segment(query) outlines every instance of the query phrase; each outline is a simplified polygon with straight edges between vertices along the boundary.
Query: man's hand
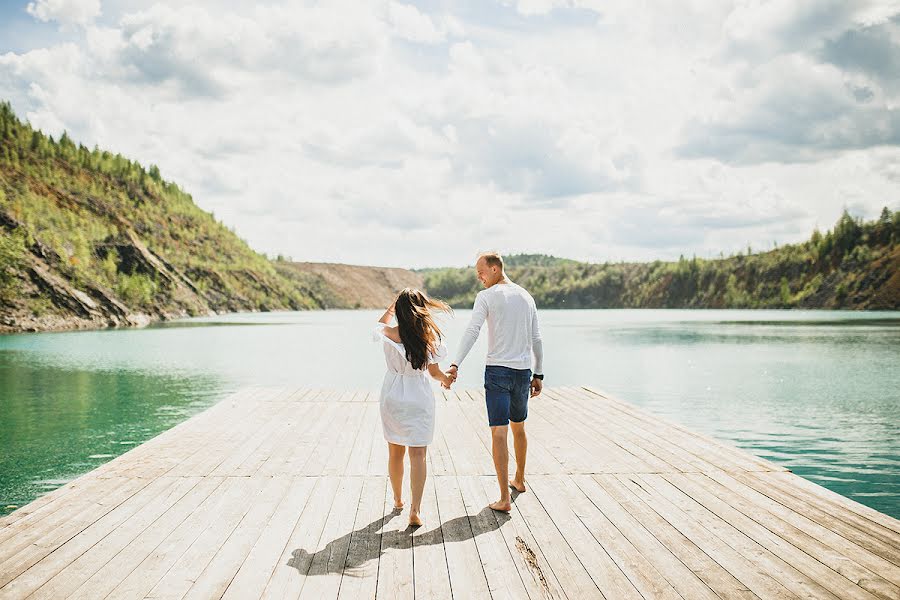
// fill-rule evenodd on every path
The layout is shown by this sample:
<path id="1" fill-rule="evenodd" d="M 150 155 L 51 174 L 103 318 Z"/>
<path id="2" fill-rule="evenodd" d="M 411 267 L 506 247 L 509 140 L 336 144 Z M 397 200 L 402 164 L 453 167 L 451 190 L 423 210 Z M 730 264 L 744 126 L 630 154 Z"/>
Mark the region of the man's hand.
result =
<path id="1" fill-rule="evenodd" d="M 458 367 L 455 365 L 451 365 L 446 373 L 450 379 L 452 383 L 456 381 L 458 377 Z"/>
<path id="2" fill-rule="evenodd" d="M 542 391 L 543 384 L 542 380 L 536 378 L 532 378 L 530 386 L 531 393 L 531 397 L 535 397 L 539 395 Z"/>

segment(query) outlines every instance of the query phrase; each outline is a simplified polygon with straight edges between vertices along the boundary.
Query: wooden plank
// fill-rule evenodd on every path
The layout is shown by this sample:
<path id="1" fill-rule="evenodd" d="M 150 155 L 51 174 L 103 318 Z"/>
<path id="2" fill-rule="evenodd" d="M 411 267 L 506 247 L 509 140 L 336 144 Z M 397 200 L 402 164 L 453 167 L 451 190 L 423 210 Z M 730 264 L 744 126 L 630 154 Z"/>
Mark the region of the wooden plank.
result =
<path id="1" fill-rule="evenodd" d="M 292 481 L 288 477 L 275 477 L 262 480 L 263 488 L 253 501 L 249 510 L 196 579 L 185 595 L 185 599 L 200 599 L 221 597 L 238 571 L 259 537 L 266 524 L 287 492 Z"/>
<path id="2" fill-rule="evenodd" d="M 365 404 L 358 402 L 353 402 L 350 406 L 350 417 L 339 431 L 326 461 L 320 473 L 324 475 L 341 475 L 345 472 L 357 440 L 360 436 L 363 428 L 363 419 L 365 415 Z"/>
<path id="3" fill-rule="evenodd" d="M 339 477 L 323 477 L 318 478 L 310 497 L 280 556 L 263 592 L 262 598 L 282 598 L 299 596 L 309 571 L 312 555 L 309 550 L 317 548 L 339 484 Z"/>
<path id="4" fill-rule="evenodd" d="M 250 476 L 255 474 L 256 469 L 253 464 L 247 464 L 250 457 L 262 451 L 267 455 L 271 453 L 272 445 L 277 443 L 285 434 L 291 422 L 291 418 L 297 411 L 297 402 L 309 392 L 301 390 L 275 403 L 266 403 L 268 410 L 269 419 L 265 425 L 244 439 L 240 446 L 233 451 L 216 468 L 212 470 L 211 475 L 228 476 Z"/>
<path id="5" fill-rule="evenodd" d="M 441 535 L 444 545 L 452 594 L 454 598 L 491 598 L 490 592 L 478 548 L 474 540 L 474 533 L 463 499 L 457 476 L 440 476 L 434 478 L 437 505 L 440 521 Z"/>
<path id="6" fill-rule="evenodd" d="M 66 569 L 61 578 L 66 579 L 72 572 L 67 568 L 82 557 L 98 543 L 114 531 L 159 494 L 172 487 L 177 480 L 156 480 L 82 530 L 79 535 L 68 534 L 69 539 L 51 551 L 44 550 L 43 557 L 19 575 L 0 590 L 0 597 L 27 597 Z M 35 546 L 30 546 L 28 550 L 33 550 Z"/>
<path id="7" fill-rule="evenodd" d="M 116 597 L 115 590 L 120 589 L 122 584 L 130 579 L 135 570 L 146 562 L 147 557 L 151 555 L 168 536 L 185 522 L 222 482 L 222 478 L 206 478 L 200 481 L 157 520 L 97 571 L 76 591 L 76 595 L 89 598 L 105 597 L 110 598 Z M 150 590 L 152 584 L 141 591 L 140 596 Z"/>
<path id="8" fill-rule="evenodd" d="M 396 510 L 392 510 L 393 504 L 393 493 L 390 485 L 386 485 L 383 502 L 383 509 L 385 516 L 382 528 L 382 541 L 376 593 L 376 597 L 396 599 L 414 598 L 412 539 L 411 535 L 412 531 L 408 526 L 407 515 Z"/>
<path id="9" fill-rule="evenodd" d="M 686 444 L 697 449 L 699 455 L 706 457 L 707 461 L 717 462 L 720 457 L 728 460 L 723 464 L 717 464 L 718 468 L 728 467 L 728 463 L 735 464 L 738 468 L 750 471 L 787 471 L 784 467 L 717 439 L 699 432 L 693 431 L 671 420 L 641 410 L 635 406 L 590 387 L 576 388 L 582 393 L 586 393 L 588 397 L 601 398 L 623 412 L 629 414 L 651 426 L 660 427 L 671 435 L 673 440 L 680 444 Z"/>
<path id="10" fill-rule="evenodd" d="M 368 402 L 364 402 L 361 408 L 363 415 L 360 426 L 360 431 L 350 452 L 350 456 L 344 471 L 343 476 L 366 476 L 368 463 L 371 455 L 373 444 L 380 440 L 381 424 L 378 404 Z"/>
<path id="11" fill-rule="evenodd" d="M 0 588 L 4 587 L 13 579 L 77 535 L 145 487 L 150 482 L 139 480 L 127 480 L 124 485 L 113 485 L 114 489 L 107 495 L 91 498 L 89 504 L 79 503 L 65 509 L 65 521 L 59 522 L 50 530 L 40 529 L 14 539 L 3 546 L 11 546 L 17 550 L 0 563 Z"/>
<path id="12" fill-rule="evenodd" d="M 222 596 L 225 599 L 257 598 L 261 596 L 292 532 L 303 512 L 316 482 L 315 478 L 297 476 L 290 479 L 290 486 L 268 522 L 261 531 L 259 537 Z"/>
<path id="13" fill-rule="evenodd" d="M 674 556 L 710 589 L 723 599 L 755 599 L 760 598 L 727 569 L 717 562 L 705 551 L 645 503 L 620 482 L 616 475 L 595 475 L 590 478 L 600 489 L 589 487 L 591 499 L 599 505 L 614 522 L 621 520 L 617 509 L 627 511 L 628 517 L 624 523 L 631 521 L 639 526 L 632 529 L 626 529 L 619 525 L 620 530 L 639 537 L 642 529 L 646 531 L 657 540 L 644 539 L 654 551 L 644 554 L 656 567 L 678 574 L 680 569 L 668 560 L 669 553 Z M 702 589 L 689 577 L 677 581 L 689 585 L 700 592 L 697 597 L 705 597 Z M 656 544 L 661 545 L 667 552 L 654 548 Z M 606 497 L 613 499 L 614 504 L 610 504 Z M 676 580 L 669 579 L 675 586 Z"/>
<path id="14" fill-rule="evenodd" d="M 499 529 L 529 597 L 538 599 L 553 598 L 566 598 L 565 594 L 538 545 L 514 504 L 510 514 L 511 518 L 506 519 L 499 513 L 494 515 L 500 525 Z M 486 504 L 493 501 L 496 490 L 496 484 L 491 477 L 478 477 L 483 492 L 482 501 Z"/>
<path id="15" fill-rule="evenodd" d="M 346 563 L 342 572 L 338 598 L 348 599 L 367 598 L 374 598 L 376 593 L 381 549 L 381 530 L 384 520 L 384 501 L 387 483 L 387 477 L 366 477 L 363 482 L 359 505 L 350 539 Z M 374 407 L 370 403 L 367 408 Z"/>
<path id="16" fill-rule="evenodd" d="M 436 476 L 450 475 L 454 473 L 451 450 L 446 437 L 444 433 L 449 431 L 446 426 L 445 419 L 446 409 L 446 400 L 443 394 L 436 395 L 435 436 L 432 444 L 429 446 L 428 455 L 430 466 L 429 472 Z"/>
<path id="17" fill-rule="evenodd" d="M 327 519 L 324 526 L 319 543 L 309 561 L 310 566 L 304 583 L 301 589 L 300 598 L 337 598 L 348 555 L 353 528 L 360 504 L 363 482 L 363 478 L 341 478 Z"/>
<path id="18" fill-rule="evenodd" d="M 577 555 L 568 544 L 542 505 L 533 493 L 527 492 L 516 497 L 515 507 L 527 525 L 536 543 L 540 548 L 552 572 L 569 598 L 603 598 L 601 592 Z"/>
<path id="19" fill-rule="evenodd" d="M 41 507 L 11 524 L 0 533 L 0 563 L 35 539 L 42 537 L 49 531 L 56 529 L 59 525 L 68 521 L 72 514 L 76 514 L 93 503 L 97 495 L 107 495 L 115 492 L 115 486 L 130 486 L 128 479 L 121 478 L 113 479 L 89 478 L 75 486 L 64 498 Z"/>
<path id="20" fill-rule="evenodd" d="M 900 568 L 871 550 L 855 543 L 824 525 L 812 519 L 807 515 L 805 506 L 796 504 L 790 506 L 778 501 L 777 496 L 773 497 L 765 493 L 767 488 L 758 489 L 751 484 L 743 482 L 736 478 L 736 474 L 714 473 L 707 473 L 707 476 L 766 509 L 805 533 L 822 541 L 832 548 L 842 552 L 846 552 L 862 565 L 895 585 L 900 585 Z M 749 480 L 755 484 L 758 480 Z"/>
<path id="21" fill-rule="evenodd" d="M 609 422 L 599 423 L 584 418 L 572 419 L 566 414 L 572 407 L 566 404 L 565 400 L 549 390 L 541 394 L 542 405 L 531 412 L 553 424 L 552 439 L 556 441 L 558 454 L 565 457 L 567 467 L 560 472 L 575 473 L 661 471 L 675 469 L 671 465 L 640 446 L 618 436 L 606 435 L 610 426 Z M 569 440 L 570 448 L 563 447 L 563 440 Z M 577 443 L 577 447 L 570 446 Z"/>
<path id="22" fill-rule="evenodd" d="M 136 471 L 146 476 L 156 477 L 164 475 L 176 476 L 205 475 L 197 472 L 196 465 L 209 460 L 214 454 L 210 451 L 221 446 L 241 432 L 252 422 L 257 408 L 263 397 L 278 394 L 277 390 L 258 388 L 247 394 L 236 395 L 219 402 L 206 411 L 201 413 L 101 467 L 101 476 L 106 476 L 107 472 L 125 476 Z"/>
<path id="23" fill-rule="evenodd" d="M 674 536 L 659 535 L 660 539 L 639 520 L 640 513 L 633 515 L 590 476 L 580 475 L 571 478 L 591 504 L 577 502 L 574 509 L 597 540 L 602 539 L 610 548 L 610 554 L 618 559 L 624 571 L 635 574 L 632 580 L 645 597 L 657 597 L 656 588 L 661 588 L 658 593 L 661 597 L 667 594 L 667 584 L 685 599 L 716 600 L 720 598 L 736 598 L 755 597 L 742 587 L 720 567 L 716 566 L 723 576 L 717 586 L 721 593 L 715 593 L 699 575 L 678 557 L 694 553 L 712 564 L 710 560 L 685 539 Z M 697 569 L 702 573 L 710 573 L 706 576 L 710 578 L 717 576 L 714 569 Z"/>
<path id="24" fill-rule="evenodd" d="M 674 470 L 683 472 L 698 471 L 717 468 L 714 463 L 709 462 L 711 455 L 691 453 L 685 447 L 689 447 L 689 440 L 680 440 L 676 444 L 671 439 L 677 430 L 662 426 L 660 421 L 647 418 L 639 418 L 632 413 L 620 410 L 611 404 L 599 409 L 596 399 L 589 399 L 584 396 L 582 391 L 565 389 L 566 397 L 573 405 L 573 409 L 583 411 L 586 419 L 590 414 L 602 418 L 603 430 L 615 430 L 617 443 L 627 439 L 672 466 L 665 471 Z"/>
<path id="25" fill-rule="evenodd" d="M 417 600 L 425 598 L 441 599 L 452 597 L 446 556 L 437 503 L 435 484 L 435 476 L 430 476 L 427 481 L 423 498 L 421 516 L 425 524 L 412 532 L 412 547 L 414 571 L 414 596 Z"/>
<path id="26" fill-rule="evenodd" d="M 644 474 L 639 477 L 644 483 L 702 526 L 716 535 L 730 546 L 777 578 L 788 589 L 800 597 L 838 599 L 834 592 L 846 593 L 848 598 L 862 598 L 872 600 L 872 595 L 860 588 L 840 587 L 825 588 L 826 584 L 844 586 L 839 576 L 825 578 L 825 574 L 832 571 L 781 540 L 776 541 L 777 536 L 763 536 L 764 528 L 751 527 L 750 523 L 740 520 L 738 511 L 726 511 L 731 520 L 719 516 L 715 512 L 668 481 L 662 475 Z M 700 496 L 721 508 L 710 496 Z M 750 534 L 758 534 L 763 540 L 754 539 Z M 746 525 L 746 529 L 737 529 L 739 524 Z"/>
<path id="27" fill-rule="evenodd" d="M 585 563 L 585 556 L 590 557 L 591 565 L 585 564 L 603 594 L 608 598 L 655 598 L 663 600 L 680 600 L 681 596 L 674 588 L 603 515 L 601 511 L 587 499 L 579 487 L 567 476 L 537 477 L 532 483 L 532 489 L 570 545 Z"/>
<path id="28" fill-rule="evenodd" d="M 221 484 L 221 478 L 206 478 L 198 481 L 189 491 L 174 502 L 175 494 L 170 494 L 168 498 L 158 498 L 152 501 L 163 509 L 163 514 L 156 519 L 122 548 L 117 548 L 113 557 L 81 585 L 69 598 L 105 598 L 138 567 L 155 548 L 179 526 L 183 523 L 188 516 L 209 497 L 209 494 Z M 124 528 L 114 533 L 125 541 L 132 536 Z M 96 564 L 101 562 L 96 548 L 92 548 L 90 553 Z"/>
<path id="29" fill-rule="evenodd" d="M 333 420 L 341 412 L 341 406 L 335 402 L 310 402 L 299 404 L 303 411 L 301 415 L 296 415 L 290 419 L 288 429 L 284 437 L 270 447 L 265 447 L 247 461 L 253 465 L 259 465 L 255 473 L 266 476 L 307 474 L 303 467 L 310 457 L 314 449 L 320 442 L 321 433 L 332 424 Z"/>
<path id="30" fill-rule="evenodd" d="M 644 478 L 657 489 L 665 488 L 666 493 L 672 496 L 679 494 L 684 498 L 689 498 L 763 548 L 815 582 L 829 592 L 841 598 L 854 598 L 860 600 L 874 600 L 874 596 L 846 578 L 842 576 L 788 541 L 781 538 L 701 487 L 694 484 L 684 476 L 670 473 L 663 476 L 648 476 Z"/>
<path id="31" fill-rule="evenodd" d="M 722 473 L 721 479 L 712 473 L 685 475 L 694 483 L 699 485 L 728 504 L 791 543 L 873 594 L 886 598 L 900 598 L 900 587 L 891 583 L 866 566 L 873 558 L 878 560 L 881 566 L 896 567 L 817 524 Z"/>
<path id="32" fill-rule="evenodd" d="M 888 554 L 884 557 L 900 566 L 900 535 L 879 523 L 846 508 L 844 504 L 837 504 L 824 495 L 815 490 L 798 485 L 803 478 L 791 473 L 771 477 L 763 476 L 767 484 L 775 487 L 806 505 L 814 507 L 825 514 L 834 515 L 843 523 L 883 546 Z"/>
<path id="33" fill-rule="evenodd" d="M 473 476 L 457 477 L 464 504 L 470 523 L 479 555 L 492 598 L 522 598 L 528 596 L 521 577 L 501 533 L 498 529 L 512 518 L 508 514 L 497 514 L 487 506 L 484 490 L 480 481 L 481 477 Z"/>
<path id="34" fill-rule="evenodd" d="M 224 494 L 221 510 L 214 519 L 205 523 L 205 527 L 176 562 L 148 594 L 147 598 L 182 598 L 231 534 L 237 525 L 256 500 L 263 488 L 259 479 L 249 478 L 228 478 L 227 486 L 221 486 Z"/>
<path id="35" fill-rule="evenodd" d="M 777 479 L 782 478 L 788 479 L 793 486 L 805 489 L 826 498 L 835 504 L 870 520 L 900 535 L 900 520 L 878 511 L 801 477 L 792 477 L 790 472 L 772 476 Z"/>
<path id="36" fill-rule="evenodd" d="M 862 531 L 846 521 L 843 517 L 847 511 L 826 512 L 822 506 L 817 503 L 798 498 L 790 493 L 790 489 L 782 486 L 779 482 L 761 478 L 751 473 L 735 473 L 734 477 L 786 506 L 791 507 L 797 512 L 802 512 L 805 516 L 850 541 L 883 558 L 896 566 L 900 565 L 900 552 L 891 544 L 867 532 Z"/>
<path id="37" fill-rule="evenodd" d="M 452 433 L 447 442 L 450 450 L 454 468 L 454 472 L 457 476 L 472 475 L 481 475 L 494 472 L 489 443 L 490 430 L 485 423 L 483 431 L 476 431 L 465 415 L 463 401 L 447 402 L 445 415 L 447 431 Z"/>
<path id="38" fill-rule="evenodd" d="M 564 540 L 578 558 L 604 597 L 640 600 L 642 596 L 609 553 L 592 535 L 572 510 L 565 494 L 567 477 L 553 476 L 534 476 L 531 482 L 531 489 Z"/>
<path id="39" fill-rule="evenodd" d="M 221 513 L 228 508 L 228 502 L 234 502 L 235 486 L 241 484 L 242 480 L 231 478 L 208 478 L 203 481 L 220 482 L 194 511 L 153 550 L 109 595 L 113 598 L 129 598 L 146 596 L 163 576 L 180 560 L 187 550 L 214 520 L 218 519 Z"/>
<path id="40" fill-rule="evenodd" d="M 799 597 L 785 586 L 789 583 L 777 578 L 750 558 L 742 554 L 701 524 L 659 494 L 651 492 L 649 486 L 641 484 L 639 476 L 616 476 L 619 482 L 637 496 L 650 508 L 671 524 L 687 537 L 703 551 L 731 573 L 761 598 L 796 598 Z M 780 565 L 772 565 L 778 572 Z"/>
<path id="41" fill-rule="evenodd" d="M 682 430 L 669 424 L 658 417 L 621 402 L 600 398 L 581 388 L 564 388 L 556 393 L 563 393 L 575 403 L 579 410 L 583 410 L 589 415 L 601 416 L 611 434 L 615 430 L 617 443 L 622 435 L 671 464 L 677 471 L 686 472 L 702 471 L 715 468 L 736 469 L 759 469 L 758 465 L 749 460 L 749 454 L 731 454 L 729 448 L 701 447 L 701 441 L 694 437 L 685 435 Z"/>
<path id="42" fill-rule="evenodd" d="M 10 528 L 14 524 L 19 523 L 21 528 L 26 520 L 34 522 L 43 516 L 49 514 L 62 507 L 64 503 L 57 501 L 77 491 L 89 484 L 96 482 L 99 478 L 92 476 L 93 471 L 41 495 L 31 502 L 0 518 L 0 543 L 14 534 Z"/>

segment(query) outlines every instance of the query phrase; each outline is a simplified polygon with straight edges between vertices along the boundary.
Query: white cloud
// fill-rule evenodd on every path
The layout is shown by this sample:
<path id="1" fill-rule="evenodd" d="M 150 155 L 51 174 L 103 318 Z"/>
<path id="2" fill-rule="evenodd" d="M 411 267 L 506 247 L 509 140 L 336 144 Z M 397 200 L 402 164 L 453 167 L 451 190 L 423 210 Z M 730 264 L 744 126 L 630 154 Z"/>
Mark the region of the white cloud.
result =
<path id="1" fill-rule="evenodd" d="M 38 0 L 34 2 L 29 2 L 26 8 L 27 12 L 42 22 L 56 21 L 63 25 L 86 25 L 94 21 L 101 13 L 100 0 Z"/>
<path id="2" fill-rule="evenodd" d="M 403 39 L 413 42 L 432 44 L 444 41 L 446 37 L 444 33 L 437 28 L 431 18 L 418 11 L 415 6 L 392 1 L 389 5 L 389 16 L 393 29 L 394 34 Z"/>
<path id="3" fill-rule="evenodd" d="M 0 51 L 0 93 L 23 116 L 55 136 L 66 128 L 75 139 L 155 164 L 259 250 L 301 259 L 420 266 L 466 263 L 480 249 L 542 252 L 593 260 L 673 258 L 679 254 L 704 256 L 804 238 L 815 225 L 830 226 L 845 205 L 875 213 L 900 191 L 898 97 L 889 49 L 899 43 L 897 11 L 869 2 L 725 2 L 702 0 L 643 3 L 589 0 L 454 4 L 439 9 L 387 0 L 365 3 L 281 3 L 254 6 L 241 3 L 110 0 L 56 44 L 20 53 Z"/>

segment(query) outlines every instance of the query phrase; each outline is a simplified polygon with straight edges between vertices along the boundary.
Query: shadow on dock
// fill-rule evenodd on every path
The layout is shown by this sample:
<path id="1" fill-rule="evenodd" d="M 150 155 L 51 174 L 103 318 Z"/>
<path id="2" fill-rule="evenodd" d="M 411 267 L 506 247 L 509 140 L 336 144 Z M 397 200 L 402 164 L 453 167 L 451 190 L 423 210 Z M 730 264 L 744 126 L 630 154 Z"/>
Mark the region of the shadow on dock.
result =
<path id="1" fill-rule="evenodd" d="M 348 533 L 327 543 L 325 547 L 313 553 L 301 548 L 293 550 L 292 557 L 286 564 L 304 574 L 310 576 L 333 573 L 354 576 L 363 576 L 363 567 L 370 561 L 378 559 L 389 549 L 402 549 L 466 541 L 489 532 L 496 531 L 512 518 L 509 514 L 495 511 L 486 506 L 477 514 L 449 519 L 433 529 L 420 533 L 410 525 L 406 529 L 380 532 L 392 520 L 403 513 L 395 509 L 365 526 Z M 512 491 L 512 502 L 519 493 Z"/>

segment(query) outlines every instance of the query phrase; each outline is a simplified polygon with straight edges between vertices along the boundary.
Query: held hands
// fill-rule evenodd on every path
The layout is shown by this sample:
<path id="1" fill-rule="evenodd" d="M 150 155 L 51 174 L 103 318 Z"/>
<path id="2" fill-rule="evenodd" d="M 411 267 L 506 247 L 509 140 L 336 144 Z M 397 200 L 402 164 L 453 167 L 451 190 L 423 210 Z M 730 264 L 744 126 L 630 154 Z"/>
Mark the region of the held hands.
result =
<path id="1" fill-rule="evenodd" d="M 536 378 L 532 378 L 530 386 L 530 396 L 535 397 L 539 395 L 542 391 L 543 384 L 542 380 Z"/>
<path id="2" fill-rule="evenodd" d="M 441 387 L 445 389 L 450 390 L 452 385 L 454 381 L 448 373 L 443 373 L 441 380 Z"/>
<path id="3" fill-rule="evenodd" d="M 451 366 L 444 375 L 444 378 L 441 385 L 446 389 L 451 389 L 452 384 L 455 382 L 458 376 L 458 367 L 451 365 Z"/>

